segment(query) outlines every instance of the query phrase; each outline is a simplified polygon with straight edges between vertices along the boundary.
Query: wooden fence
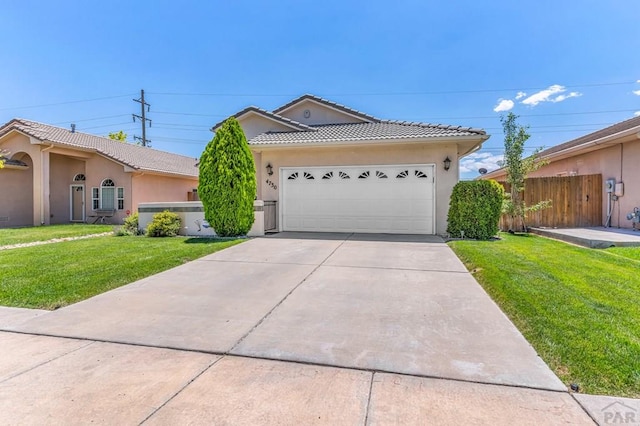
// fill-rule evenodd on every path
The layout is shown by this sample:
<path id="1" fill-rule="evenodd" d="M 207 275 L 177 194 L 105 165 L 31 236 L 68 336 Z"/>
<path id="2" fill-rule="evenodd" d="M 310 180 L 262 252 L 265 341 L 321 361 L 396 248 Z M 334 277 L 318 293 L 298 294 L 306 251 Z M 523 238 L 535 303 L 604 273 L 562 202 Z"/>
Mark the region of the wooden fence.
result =
<path id="1" fill-rule="evenodd" d="M 598 174 L 577 176 L 530 178 L 525 181 L 525 188 L 523 196 L 526 204 L 530 206 L 546 200 L 551 200 L 551 207 L 527 214 L 526 223 L 528 227 L 554 227 L 561 228 L 603 226 L 602 211 L 603 190 L 602 176 Z M 510 219 L 508 216 L 503 215 L 500 222 L 500 229 L 509 230 Z M 505 191 L 509 192 L 509 185 L 503 182 L 499 182 L 505 187 Z"/>

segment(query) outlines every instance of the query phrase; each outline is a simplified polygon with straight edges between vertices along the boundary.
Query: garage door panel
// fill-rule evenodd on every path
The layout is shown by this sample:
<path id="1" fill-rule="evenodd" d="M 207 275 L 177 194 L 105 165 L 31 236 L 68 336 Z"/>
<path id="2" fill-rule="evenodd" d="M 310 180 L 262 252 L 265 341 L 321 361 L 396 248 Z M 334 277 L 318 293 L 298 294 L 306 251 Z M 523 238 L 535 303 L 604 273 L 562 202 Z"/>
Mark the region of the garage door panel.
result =
<path id="1" fill-rule="evenodd" d="M 300 231 L 373 232 L 406 233 L 420 233 L 431 234 L 434 230 L 434 192 L 433 165 L 403 166 L 377 166 L 301 168 L 288 168 L 282 170 L 283 181 L 281 202 L 283 230 Z"/>

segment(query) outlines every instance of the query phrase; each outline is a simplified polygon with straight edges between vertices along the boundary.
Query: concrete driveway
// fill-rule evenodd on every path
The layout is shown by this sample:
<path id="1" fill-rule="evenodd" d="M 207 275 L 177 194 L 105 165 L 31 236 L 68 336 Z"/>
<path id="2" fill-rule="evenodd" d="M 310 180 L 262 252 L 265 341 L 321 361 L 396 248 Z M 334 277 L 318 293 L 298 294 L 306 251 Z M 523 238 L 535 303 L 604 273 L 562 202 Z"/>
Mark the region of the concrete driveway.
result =
<path id="1" fill-rule="evenodd" d="M 538 424 L 589 424 L 592 420 L 467 271 L 450 249 L 438 237 L 342 234 L 284 234 L 252 240 L 55 312 L 0 310 L 0 348 L 0 423 L 23 423 L 200 424 Z"/>

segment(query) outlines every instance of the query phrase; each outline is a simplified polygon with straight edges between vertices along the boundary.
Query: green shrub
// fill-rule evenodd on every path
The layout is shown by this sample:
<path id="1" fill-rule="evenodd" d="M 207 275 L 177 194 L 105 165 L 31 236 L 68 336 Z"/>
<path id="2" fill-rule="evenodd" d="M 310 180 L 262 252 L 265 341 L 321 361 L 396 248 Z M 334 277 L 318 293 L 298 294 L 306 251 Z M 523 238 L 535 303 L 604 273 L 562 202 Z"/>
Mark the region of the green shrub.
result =
<path id="1" fill-rule="evenodd" d="M 483 240 L 489 239 L 497 234 L 504 196 L 504 188 L 494 180 L 481 180 L 479 181 L 462 181 L 457 183 L 454 188 L 451 197 L 448 216 L 448 226 L 447 231 L 451 237 L 462 237 Z"/>
<path id="2" fill-rule="evenodd" d="M 117 235 L 133 236 L 138 235 L 142 233 L 139 228 L 139 216 L 137 212 L 131 215 L 124 219 L 122 227 L 117 231 Z"/>
<path id="3" fill-rule="evenodd" d="M 205 149 L 200 159 L 198 193 L 203 205 L 206 219 L 218 236 L 225 237 L 246 235 L 251 228 L 254 220 L 253 203 L 256 197 L 256 174 L 254 161 L 243 131 L 235 117 L 231 117 L 223 123 Z"/>
<path id="4" fill-rule="evenodd" d="M 155 214 L 152 219 L 147 228 L 147 236 L 152 237 L 170 237 L 178 235 L 181 225 L 181 220 L 178 214 L 167 211 Z"/>

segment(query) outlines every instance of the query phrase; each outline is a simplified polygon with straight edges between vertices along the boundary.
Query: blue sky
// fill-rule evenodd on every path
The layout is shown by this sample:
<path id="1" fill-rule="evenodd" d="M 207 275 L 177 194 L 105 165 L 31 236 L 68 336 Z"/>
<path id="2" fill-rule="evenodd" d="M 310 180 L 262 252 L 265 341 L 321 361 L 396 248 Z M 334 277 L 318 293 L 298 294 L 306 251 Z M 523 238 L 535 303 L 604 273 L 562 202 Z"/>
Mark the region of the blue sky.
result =
<path id="1" fill-rule="evenodd" d="M 20 117 L 66 127 L 75 122 L 79 131 L 103 135 L 119 130 L 140 136 L 140 125 L 132 122 L 131 113 L 139 113 L 139 105 L 132 101 L 144 88 L 153 123 L 147 134 L 154 148 L 198 157 L 211 137 L 209 127 L 250 104 L 271 110 L 304 93 L 315 94 L 382 118 L 482 127 L 492 136 L 480 152 L 462 161 L 463 178 L 475 177 L 479 167 L 494 168 L 504 145 L 499 116 L 509 110 L 521 116 L 519 122 L 530 127 L 529 148 L 549 147 L 640 114 L 640 4 L 637 0 L 493 1 L 334 1 L 222 2 L 186 1 L 44 1 L 3 2 L 0 36 L 4 62 L 0 70 L 0 122 Z"/>

